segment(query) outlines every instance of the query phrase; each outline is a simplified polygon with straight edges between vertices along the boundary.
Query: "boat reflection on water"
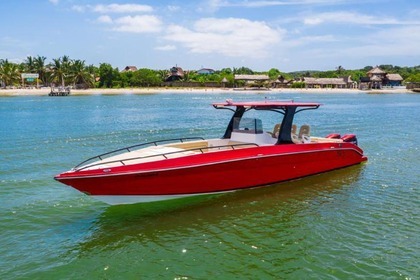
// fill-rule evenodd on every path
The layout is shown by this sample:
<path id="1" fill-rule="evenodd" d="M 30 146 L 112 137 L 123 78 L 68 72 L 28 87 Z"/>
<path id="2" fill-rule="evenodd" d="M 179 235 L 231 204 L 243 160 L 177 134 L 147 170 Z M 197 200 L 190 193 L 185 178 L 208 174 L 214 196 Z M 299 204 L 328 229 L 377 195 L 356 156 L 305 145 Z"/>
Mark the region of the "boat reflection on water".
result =
<path id="1" fill-rule="evenodd" d="M 294 181 L 277 184 L 270 186 L 245 190 L 222 195 L 201 196 L 190 198 L 143 204 L 124 205 L 109 207 L 103 212 L 91 226 L 88 240 L 79 244 L 78 252 L 82 253 L 91 251 L 97 247 L 110 246 L 121 241 L 128 242 L 145 240 L 154 241 L 179 238 L 184 235 L 190 234 L 192 230 L 207 232 L 208 228 L 222 228 L 224 232 L 233 226 L 245 223 L 258 225 L 265 221 L 268 225 L 276 223 L 276 227 L 289 228 L 288 223 L 295 223 L 300 220 L 295 217 L 303 217 L 316 205 L 342 199 L 347 200 L 353 188 L 357 188 L 359 180 L 363 173 L 363 166 L 358 165 L 352 167 L 308 177 Z M 311 211 L 310 215 L 315 215 Z"/>

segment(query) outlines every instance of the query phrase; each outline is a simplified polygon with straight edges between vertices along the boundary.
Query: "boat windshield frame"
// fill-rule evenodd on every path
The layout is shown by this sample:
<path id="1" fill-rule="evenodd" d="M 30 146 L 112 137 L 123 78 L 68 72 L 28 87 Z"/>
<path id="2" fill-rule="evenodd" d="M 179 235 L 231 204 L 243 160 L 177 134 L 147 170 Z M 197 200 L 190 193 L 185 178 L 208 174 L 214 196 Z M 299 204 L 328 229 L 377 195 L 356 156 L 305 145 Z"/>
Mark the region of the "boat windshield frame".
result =
<path id="1" fill-rule="evenodd" d="M 283 116 L 281 123 L 279 134 L 277 140 L 276 145 L 285 144 L 294 144 L 291 134 L 293 122 L 295 114 L 305 110 L 311 110 L 318 109 L 321 104 L 319 103 L 300 102 L 288 101 L 274 101 L 252 102 L 234 102 L 228 99 L 226 102 L 220 103 L 212 103 L 213 107 L 217 109 L 227 109 L 234 112 L 223 136 L 222 139 L 230 139 L 232 133 L 235 120 L 241 119 L 243 117 L 244 113 L 250 110 L 262 110 L 271 111 L 282 114 Z M 231 107 L 237 107 L 234 109 Z"/>

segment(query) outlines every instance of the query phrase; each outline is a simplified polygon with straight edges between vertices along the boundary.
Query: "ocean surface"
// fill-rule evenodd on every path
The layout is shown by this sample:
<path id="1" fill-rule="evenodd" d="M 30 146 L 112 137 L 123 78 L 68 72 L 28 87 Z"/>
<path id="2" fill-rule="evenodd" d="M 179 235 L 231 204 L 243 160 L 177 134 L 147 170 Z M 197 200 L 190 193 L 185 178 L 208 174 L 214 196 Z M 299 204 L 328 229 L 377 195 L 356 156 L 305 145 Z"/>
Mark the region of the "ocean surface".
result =
<path id="1" fill-rule="evenodd" d="M 0 97 L 0 279 L 420 279 L 420 94 L 287 93 L 247 93 L 231 92 L 227 93 L 166 93 L 143 95 L 94 95 L 59 97 L 38 96 Z M 270 99 L 320 102 L 324 104 L 318 110 L 299 113 L 299 124 L 311 124 L 311 134 L 323 136 L 332 132 L 355 133 L 369 160 L 366 164 L 267 187 L 187 200 L 124 206 L 108 206 L 53 180 L 53 176 L 69 169 L 88 157 L 114 149 L 147 141 L 191 136 L 222 137 L 230 115 L 230 111 L 214 109 L 210 104 L 229 98 L 240 100 L 259 100 Z M 267 131 L 277 120 L 275 114 L 269 116 Z"/>

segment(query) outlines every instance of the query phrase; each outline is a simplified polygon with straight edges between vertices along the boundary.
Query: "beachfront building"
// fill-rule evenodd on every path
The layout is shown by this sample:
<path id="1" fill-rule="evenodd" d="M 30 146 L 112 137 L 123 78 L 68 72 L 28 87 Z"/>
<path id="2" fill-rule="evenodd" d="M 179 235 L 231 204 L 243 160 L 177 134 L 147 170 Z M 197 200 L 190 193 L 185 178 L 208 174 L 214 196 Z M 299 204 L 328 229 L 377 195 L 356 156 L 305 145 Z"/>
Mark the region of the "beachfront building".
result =
<path id="1" fill-rule="evenodd" d="M 276 80 L 272 82 L 272 87 L 275 88 L 287 88 L 291 86 L 291 84 L 295 81 L 292 79 L 293 80 L 288 80 L 282 75 L 280 75 Z"/>
<path id="2" fill-rule="evenodd" d="M 347 77 L 333 78 L 321 78 L 305 77 L 301 80 L 305 83 L 305 88 L 347 88 L 345 89 L 357 88 L 357 82 L 353 81 L 350 76 L 345 76 Z"/>
<path id="3" fill-rule="evenodd" d="M 403 79 L 400 74 L 387 74 L 384 80 L 385 84 L 385 86 L 396 87 L 401 86 L 402 84 Z"/>
<path id="4" fill-rule="evenodd" d="M 227 83 L 228 83 L 228 81 L 226 77 L 224 77 L 221 82 L 222 83 L 222 87 L 225 88 Z"/>
<path id="5" fill-rule="evenodd" d="M 120 72 L 134 72 L 138 70 L 136 66 L 127 66 Z"/>
<path id="6" fill-rule="evenodd" d="M 367 77 L 362 77 L 360 80 L 360 84 L 359 89 L 381 89 L 384 87 L 397 87 L 402 85 L 403 78 L 398 74 L 390 74 L 384 71 L 377 66 L 368 71 L 367 73 Z"/>
<path id="7" fill-rule="evenodd" d="M 268 75 L 253 75 L 239 74 L 235 74 L 234 76 L 235 84 L 237 85 L 242 84 L 246 86 L 247 87 L 261 87 L 270 79 Z"/>
<path id="8" fill-rule="evenodd" d="M 383 81 L 385 78 L 387 73 L 381 69 L 377 66 L 367 72 L 367 75 L 370 81 L 370 88 L 375 89 L 381 89 L 383 85 Z"/>
<path id="9" fill-rule="evenodd" d="M 208 68 L 201 68 L 201 69 L 197 71 L 197 75 L 198 74 L 202 75 L 201 74 L 205 75 L 214 74 L 215 72 L 215 70 Z"/>
<path id="10" fill-rule="evenodd" d="M 170 69 L 170 71 L 169 75 L 166 79 L 166 82 L 178 81 L 183 79 L 184 77 L 184 72 L 182 68 L 177 66 L 175 66 Z"/>

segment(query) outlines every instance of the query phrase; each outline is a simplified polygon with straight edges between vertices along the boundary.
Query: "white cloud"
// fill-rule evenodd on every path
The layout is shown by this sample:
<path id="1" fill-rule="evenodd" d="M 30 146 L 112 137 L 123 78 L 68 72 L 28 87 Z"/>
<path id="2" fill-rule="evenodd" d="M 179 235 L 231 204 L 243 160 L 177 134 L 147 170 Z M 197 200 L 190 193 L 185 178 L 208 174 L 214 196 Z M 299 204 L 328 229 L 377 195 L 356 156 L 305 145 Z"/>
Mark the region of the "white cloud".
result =
<path id="1" fill-rule="evenodd" d="M 114 24 L 111 30 L 120 32 L 141 33 L 152 33 L 161 31 L 163 25 L 161 21 L 157 16 L 151 15 L 142 15 L 126 16 L 113 19 L 110 15 L 101 15 L 95 21 L 99 23 L 110 24 Z M 100 4 L 96 5 L 87 5 L 83 6 L 77 5 L 72 6 L 72 10 L 79 12 L 83 12 L 88 11 L 101 14 L 110 13 L 108 14 L 117 13 L 143 13 L 152 12 L 153 8 L 147 5 L 131 4 L 111 4 L 107 5 Z"/>
<path id="2" fill-rule="evenodd" d="M 92 6 L 92 11 L 99 13 L 129 13 L 148 12 L 152 12 L 153 8 L 152 7 L 147 5 L 133 4 L 115 4 L 103 5 L 102 4 L 98 5 Z"/>
<path id="3" fill-rule="evenodd" d="M 297 0 L 269 1 L 271 0 L 265 1 L 257 0 L 251 1 L 247 0 L 243 1 L 237 1 L 215 0 L 208 0 L 205 4 L 201 9 L 206 10 L 205 7 L 209 7 L 213 11 L 217 10 L 224 7 L 236 7 L 255 8 L 259 8 L 279 6 L 289 6 L 293 5 L 296 6 L 300 5 L 323 4 L 323 5 L 328 4 L 335 5 L 348 2 L 348 0 L 305 0 L 295 1 Z"/>
<path id="4" fill-rule="evenodd" d="M 83 12 L 87 9 L 86 8 L 85 6 L 78 5 L 74 5 L 70 8 L 73 10 L 77 12 Z"/>
<path id="5" fill-rule="evenodd" d="M 169 5 L 168 7 L 167 5 L 167 9 L 171 12 L 176 12 L 180 10 L 182 8 L 178 6 Z"/>
<path id="6" fill-rule="evenodd" d="M 176 46 L 172 45 L 166 45 L 164 46 L 159 46 L 154 49 L 156 50 L 165 51 L 169 51 L 176 50 Z"/>
<path id="7" fill-rule="evenodd" d="M 321 47 L 321 48 L 327 45 L 335 44 L 347 39 L 341 36 L 333 35 L 334 34 L 318 35 L 313 34 L 311 35 L 304 35 L 302 36 L 298 33 L 289 33 L 287 38 L 284 39 L 281 45 L 286 53 L 292 52 L 298 48 L 300 49 L 305 48 L 305 53 L 314 49 Z"/>
<path id="8" fill-rule="evenodd" d="M 220 0 L 210 0 L 203 2 L 203 4 L 198 7 L 197 10 L 198 12 L 213 13 L 220 9 L 218 8 L 224 7 L 229 5 L 230 4 L 226 1 Z"/>
<path id="9" fill-rule="evenodd" d="M 409 15 L 415 18 L 418 18 L 418 15 L 420 15 L 420 8 L 416 8 L 418 9 L 411 9 L 408 13 Z"/>
<path id="10" fill-rule="evenodd" d="M 115 26 L 112 30 L 121 32 L 142 33 L 153 33 L 161 31 L 163 25 L 161 21 L 158 17 L 150 15 L 139 15 L 135 16 L 127 16 L 118 18 L 113 21 Z"/>
<path id="11" fill-rule="evenodd" d="M 102 15 L 104 16 L 100 16 L 97 18 L 97 22 L 104 23 L 112 23 L 113 21 L 111 17 L 107 15 Z"/>
<path id="12" fill-rule="evenodd" d="M 253 8 L 258 7 L 269 7 L 274 6 L 295 5 L 300 5 L 316 2 L 321 2 L 319 1 L 241 1 L 243 2 L 235 3 L 225 3 L 226 6 L 236 6 Z M 320 0 L 323 2 L 325 1 Z"/>
<path id="13" fill-rule="evenodd" d="M 353 12 L 343 11 L 338 11 L 336 12 L 320 13 L 313 15 L 307 16 L 303 16 L 303 23 L 307 25 L 316 25 L 330 23 L 346 24 L 365 25 L 392 25 L 415 24 L 420 24 L 420 22 L 410 21 L 402 21 L 392 18 L 386 16 L 376 17 L 364 14 L 357 13 Z"/>
<path id="14" fill-rule="evenodd" d="M 284 32 L 283 30 L 277 30 L 270 28 L 265 22 L 251 21 L 246 19 L 232 18 L 223 19 L 209 18 L 205 18 L 197 21 L 191 30 L 187 28 L 177 25 L 172 25 L 168 27 L 165 39 L 183 44 L 187 48 L 194 53 L 218 53 L 226 56 L 237 57 L 265 57 L 267 54 L 267 49 L 280 41 Z"/>
<path id="15" fill-rule="evenodd" d="M 401 61 L 413 61 L 414 66 L 420 59 L 420 49 L 416 46 L 420 46 L 420 26 L 413 26 L 401 27 L 399 26 L 394 28 L 373 32 L 369 36 L 353 37 L 346 38 L 346 42 L 338 48 L 331 45 L 315 46 L 305 51 L 305 56 L 314 58 L 321 60 L 329 60 L 337 61 L 345 59 L 348 64 L 358 61 L 364 64 L 368 61 L 372 61 L 372 59 L 378 59 L 383 61 L 383 63 L 388 63 L 394 59 Z"/>
<path id="16" fill-rule="evenodd" d="M 128 14 L 133 13 L 146 13 L 153 12 L 153 8 L 152 7 L 148 5 L 132 4 L 111 4 L 107 5 L 100 4 L 96 5 L 72 5 L 71 9 L 78 12 L 83 12 L 88 11 L 96 13 L 124 13 Z M 58 2 L 58 0 L 51 0 L 49 1 L 54 1 Z"/>
<path id="17" fill-rule="evenodd" d="M 397 27 L 384 30 L 371 34 L 369 40 L 364 44 L 353 47 L 350 51 L 355 51 L 359 54 L 363 54 L 367 56 L 376 56 L 393 57 L 406 56 L 417 57 L 417 61 L 420 61 L 420 48 L 417 47 L 420 45 L 420 26 L 407 26 L 403 27 Z M 417 63 L 415 60 L 413 63 Z"/>
<path id="18" fill-rule="evenodd" d="M 58 5 L 59 4 L 59 0 L 50 0 L 48 1 L 54 5 Z"/>
<path id="19" fill-rule="evenodd" d="M 323 23 L 325 21 L 322 18 L 318 17 L 309 17 L 304 19 L 304 24 L 309 25 L 315 25 Z"/>
<path id="20" fill-rule="evenodd" d="M 298 39 L 300 43 L 305 44 L 309 43 L 322 42 L 322 43 L 327 42 L 334 42 L 338 40 L 332 35 L 319 35 L 317 36 L 305 36 Z"/>

